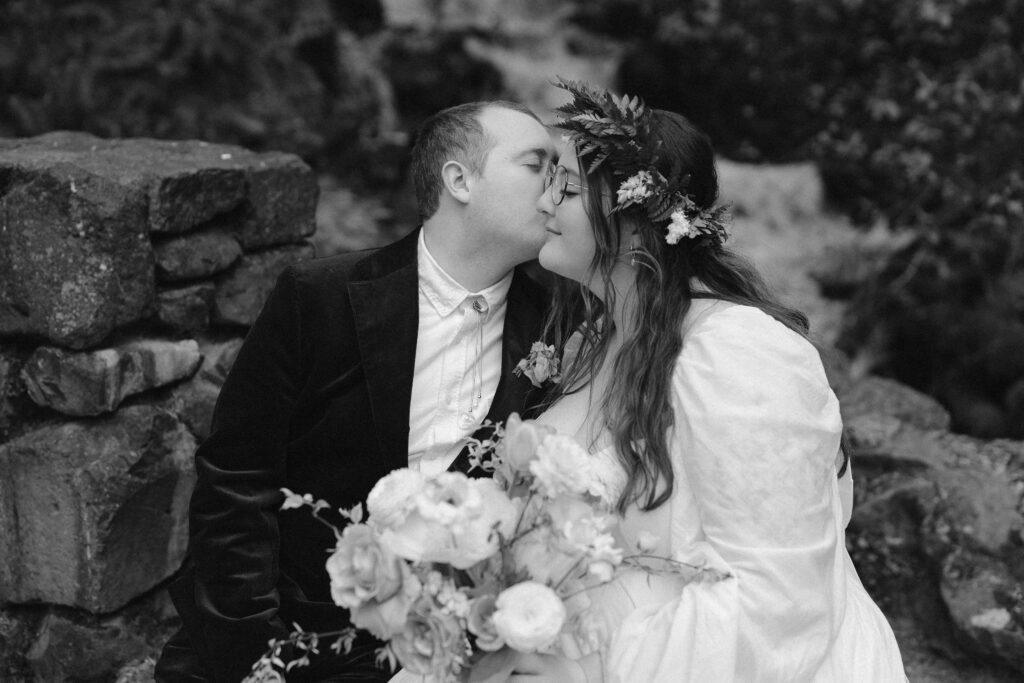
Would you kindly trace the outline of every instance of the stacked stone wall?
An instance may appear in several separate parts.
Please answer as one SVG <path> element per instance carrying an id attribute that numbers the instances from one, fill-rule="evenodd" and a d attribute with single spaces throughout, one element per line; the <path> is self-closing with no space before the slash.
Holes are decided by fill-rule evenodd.
<path id="1" fill-rule="evenodd" d="M 0 680 L 105 679 L 134 658 L 151 656 L 174 619 L 161 585 L 179 569 L 187 544 L 187 505 L 194 481 L 193 450 L 207 434 L 214 402 L 244 336 L 282 269 L 314 254 L 306 239 L 313 233 L 318 187 L 313 172 L 296 156 L 193 141 L 107 140 L 80 133 L 59 132 L 26 139 L 0 141 Z"/>

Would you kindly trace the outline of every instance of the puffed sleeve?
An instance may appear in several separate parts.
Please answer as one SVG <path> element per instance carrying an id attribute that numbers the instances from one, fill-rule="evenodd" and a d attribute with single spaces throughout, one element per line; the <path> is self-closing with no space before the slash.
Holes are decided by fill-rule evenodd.
<path id="1" fill-rule="evenodd" d="M 615 635 L 606 666 L 612 680 L 635 680 L 636 671 L 645 671 L 643 681 L 790 682 L 811 681 L 826 658 L 846 608 L 836 545 L 842 542 L 835 500 L 835 459 L 842 427 L 837 402 L 828 385 L 817 353 L 811 344 L 758 309 L 718 302 L 703 310 L 684 332 L 684 345 L 672 377 L 675 426 L 669 445 L 677 480 L 673 500 L 688 499 L 675 509 L 699 516 L 699 534 L 682 540 L 673 535 L 672 552 L 702 551 L 710 562 L 722 564 L 732 579 L 683 585 L 676 598 L 629 614 Z M 673 520 L 674 528 L 694 521 Z"/>

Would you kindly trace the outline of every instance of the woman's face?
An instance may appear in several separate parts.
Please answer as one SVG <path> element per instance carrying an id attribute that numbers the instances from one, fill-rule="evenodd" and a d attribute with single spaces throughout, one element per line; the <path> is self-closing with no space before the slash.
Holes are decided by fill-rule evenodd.
<path id="1" fill-rule="evenodd" d="M 546 240 L 540 251 L 538 258 L 542 267 L 559 275 L 586 284 L 587 272 L 593 261 L 596 248 L 591 222 L 584 209 L 587 191 L 581 180 L 575 150 L 571 147 L 562 150 L 559 174 L 565 174 L 567 182 L 564 199 L 555 207 L 553 216 L 548 219 Z M 559 185 L 557 177 L 550 191 Z"/>

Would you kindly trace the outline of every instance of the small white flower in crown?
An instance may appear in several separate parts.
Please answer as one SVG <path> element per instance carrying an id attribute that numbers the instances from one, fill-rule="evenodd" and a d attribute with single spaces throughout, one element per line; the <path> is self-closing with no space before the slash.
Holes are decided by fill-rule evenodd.
<path id="1" fill-rule="evenodd" d="M 691 238 L 695 238 L 701 235 L 700 231 L 696 228 L 685 214 L 682 209 L 678 209 L 671 214 L 668 229 L 665 239 L 668 244 L 673 245 L 677 244 L 682 237 Z"/>
<path id="2" fill-rule="evenodd" d="M 624 180 L 617 191 L 617 202 L 620 206 L 624 207 L 634 203 L 640 203 L 652 195 L 653 179 L 652 174 L 644 169 Z"/>

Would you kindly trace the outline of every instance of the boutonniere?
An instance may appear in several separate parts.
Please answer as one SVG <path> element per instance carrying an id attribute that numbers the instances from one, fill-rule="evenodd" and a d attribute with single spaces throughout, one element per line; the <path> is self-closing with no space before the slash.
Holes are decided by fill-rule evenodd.
<path id="1" fill-rule="evenodd" d="M 544 344 L 541 340 L 532 344 L 530 352 L 528 356 L 519 361 L 514 371 L 515 376 L 525 375 L 535 387 L 541 387 L 547 380 L 556 383 L 560 382 L 559 367 L 560 363 L 556 355 L 554 346 Z"/>

